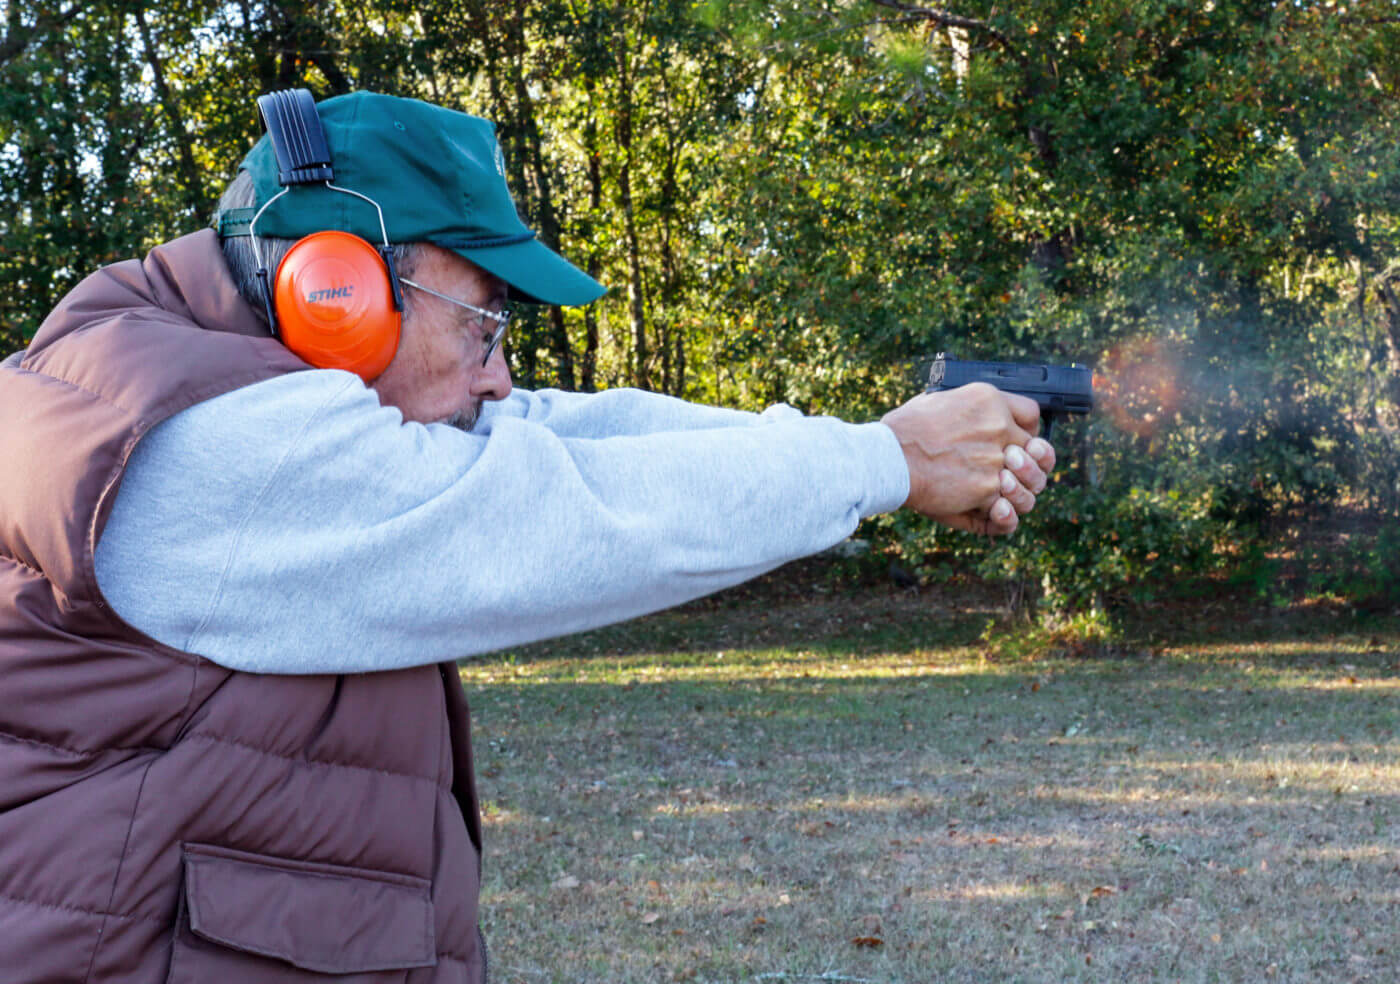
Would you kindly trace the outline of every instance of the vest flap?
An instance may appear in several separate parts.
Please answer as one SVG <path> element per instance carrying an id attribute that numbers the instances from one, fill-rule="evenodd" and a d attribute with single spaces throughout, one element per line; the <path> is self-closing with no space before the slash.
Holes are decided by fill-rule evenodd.
<path id="1" fill-rule="evenodd" d="M 350 867 L 296 861 L 206 845 L 188 844 L 184 846 L 185 903 L 192 932 L 201 938 L 248 953 L 279 959 L 304 970 L 335 974 L 404 969 L 435 965 L 434 915 L 429 881 L 414 877 Z"/>

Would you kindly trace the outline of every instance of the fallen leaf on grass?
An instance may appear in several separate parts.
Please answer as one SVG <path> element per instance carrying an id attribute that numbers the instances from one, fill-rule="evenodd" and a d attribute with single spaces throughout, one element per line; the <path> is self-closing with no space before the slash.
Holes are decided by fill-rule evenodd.
<path id="1" fill-rule="evenodd" d="M 881 938 L 869 936 L 863 937 L 855 937 L 851 939 L 851 943 L 858 947 L 869 948 L 877 948 L 883 946 L 884 942 Z"/>
<path id="2" fill-rule="evenodd" d="M 1093 888 L 1089 894 L 1089 898 L 1101 898 L 1117 894 L 1119 890 L 1115 886 L 1100 885 Z"/>
<path id="3" fill-rule="evenodd" d="M 661 917 L 659 913 L 647 913 L 641 917 L 640 922 L 645 925 L 650 925 L 656 923 Z"/>

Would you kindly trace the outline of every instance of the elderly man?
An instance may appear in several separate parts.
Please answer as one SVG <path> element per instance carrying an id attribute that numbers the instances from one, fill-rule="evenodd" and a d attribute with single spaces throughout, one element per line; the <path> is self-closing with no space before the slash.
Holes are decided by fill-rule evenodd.
<path id="1" fill-rule="evenodd" d="M 502 348 L 506 301 L 587 304 L 603 288 L 536 241 L 515 215 L 490 123 L 419 102 L 366 94 L 263 110 L 271 130 L 246 157 L 210 229 L 94 273 L 60 303 L 26 349 L 0 366 L 0 740 L 0 978 L 19 982 L 482 982 L 489 970 L 477 918 L 481 839 L 465 704 L 454 659 L 628 618 L 730 585 L 842 540 L 864 516 L 905 506 L 965 530 L 1010 533 L 1044 485 L 1055 455 L 1034 433 L 1038 407 L 985 386 L 917 397 L 875 423 L 851 424 L 778 407 L 750 415 L 628 390 L 589 395 L 513 390 Z M 341 328 L 373 323 L 371 341 L 346 355 Z M 371 315 L 355 306 L 374 293 Z"/>

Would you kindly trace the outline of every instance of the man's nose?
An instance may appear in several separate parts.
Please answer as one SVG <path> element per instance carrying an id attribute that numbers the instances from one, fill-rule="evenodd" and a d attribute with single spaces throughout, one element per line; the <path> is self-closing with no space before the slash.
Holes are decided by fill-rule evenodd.
<path id="1" fill-rule="evenodd" d="M 510 371 L 502 346 L 498 346 L 479 373 L 473 379 L 470 388 L 472 396 L 477 399 L 498 401 L 507 398 L 513 389 Z"/>

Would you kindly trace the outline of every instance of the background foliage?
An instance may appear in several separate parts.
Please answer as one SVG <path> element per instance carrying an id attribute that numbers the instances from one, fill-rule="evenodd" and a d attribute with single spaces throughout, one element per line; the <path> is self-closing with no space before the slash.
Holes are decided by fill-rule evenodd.
<path id="1" fill-rule="evenodd" d="M 1344 506 L 1364 530 L 1391 529 L 1400 505 L 1400 62 L 1400 14 L 1392 1 L 966 0 L 928 7 L 893 0 L 424 2 L 24 2 L 0 4 L 0 349 L 20 348 L 56 300 L 90 270 L 201 226 L 256 132 L 253 97 L 271 88 L 303 84 L 322 97 L 362 87 L 428 99 L 497 121 L 518 203 L 544 239 L 614 288 L 587 310 L 538 309 L 513 337 L 510 355 L 520 384 L 589 390 L 627 384 L 748 408 L 783 399 L 809 411 L 870 418 L 917 390 L 932 354 L 1084 362 L 1098 367 L 1103 413 L 1061 432 L 1062 478 L 1018 538 L 994 545 L 948 535 L 901 514 L 870 523 L 878 557 L 927 578 L 973 567 L 1049 615 L 1103 611 L 1203 573 L 1225 572 L 1263 592 L 1277 591 L 1287 531 Z M 1302 565 L 1315 590 L 1352 598 L 1394 598 L 1394 551 L 1362 532 L 1332 560 Z"/>

